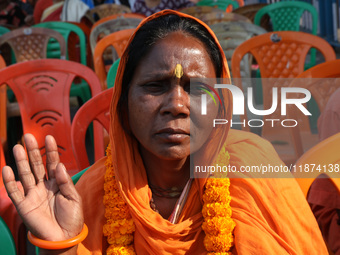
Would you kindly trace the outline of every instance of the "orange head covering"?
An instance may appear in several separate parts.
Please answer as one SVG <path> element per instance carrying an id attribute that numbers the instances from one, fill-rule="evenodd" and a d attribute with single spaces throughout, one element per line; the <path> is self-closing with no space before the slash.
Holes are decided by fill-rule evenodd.
<path id="1" fill-rule="evenodd" d="M 114 87 L 114 92 L 110 110 L 111 114 L 111 122 L 110 137 L 112 156 L 112 161 L 114 165 L 116 177 L 121 189 L 124 198 L 131 209 L 131 214 L 136 225 L 134 244 L 137 251 L 143 251 L 147 254 L 179 254 L 178 251 L 186 252 L 193 248 L 193 243 L 198 240 L 199 249 L 195 248 L 195 252 L 200 251 L 205 251 L 202 237 L 203 235 L 201 227 L 203 219 L 201 212 L 202 204 L 202 196 L 205 179 L 195 179 L 185 206 L 182 212 L 179 224 L 172 224 L 150 208 L 150 201 L 151 195 L 149 191 L 147 177 L 143 162 L 138 150 L 138 143 L 135 138 L 126 132 L 121 124 L 119 112 L 117 110 L 122 91 L 122 86 L 128 86 L 122 83 L 125 69 L 129 56 L 129 51 L 126 49 L 121 58 Z M 196 21 L 204 27 L 211 35 L 218 48 L 223 61 L 222 64 L 221 76 L 224 78 L 229 78 L 229 72 L 226 59 L 217 39 L 208 26 L 201 21 L 191 16 L 178 12 L 170 10 L 164 10 L 153 15 L 143 20 L 136 30 L 137 31 L 145 24 L 150 21 L 165 15 L 178 15 L 179 17 L 188 18 Z M 215 154 L 225 142 L 229 128 L 215 128 L 204 146 L 204 160 L 212 160 L 215 156 Z M 226 89 L 222 94 L 226 110 L 221 108 L 219 114 L 223 116 L 231 116 L 231 98 Z M 128 46 L 134 38 L 136 33 L 135 32 L 130 39 Z"/>

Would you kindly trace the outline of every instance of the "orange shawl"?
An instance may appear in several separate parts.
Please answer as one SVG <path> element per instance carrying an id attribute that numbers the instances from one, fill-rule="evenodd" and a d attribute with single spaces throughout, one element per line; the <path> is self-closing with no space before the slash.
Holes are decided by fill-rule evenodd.
<path id="1" fill-rule="evenodd" d="M 302 193 L 294 180 L 237 178 L 231 180 L 230 190 L 232 199 L 231 205 L 236 226 L 235 231 L 235 246 L 232 250 L 232 254 L 304 254 L 308 253 L 321 254 L 326 254 L 326 249 L 323 243 L 321 235 L 315 220 Z M 126 133 L 120 124 L 118 115 L 116 110 L 121 91 L 123 73 L 128 57 L 126 51 L 121 59 L 115 84 L 113 97 L 111 105 L 111 129 L 110 136 L 113 166 L 122 196 L 130 208 L 130 212 L 136 226 L 134 241 L 135 251 L 139 254 L 207 254 L 203 244 L 204 232 L 201 227 L 203 220 L 202 212 L 202 197 L 205 179 L 195 179 L 178 223 L 172 224 L 151 209 L 149 204 L 151 196 L 148 186 L 146 174 L 141 157 L 138 151 L 137 141 Z M 93 165 L 77 183 L 77 188 L 83 199 L 85 221 L 89 228 L 89 237 L 78 247 L 78 254 L 104 254 L 108 246 L 103 233 L 103 227 L 105 223 L 103 199 L 104 191 L 105 158 Z M 233 130 L 228 133 L 230 128 L 214 129 L 207 142 L 204 146 L 205 153 L 200 155 L 207 162 L 212 162 L 215 153 L 221 146 L 226 145 L 231 158 L 230 163 L 238 167 L 245 165 L 259 164 L 263 163 L 275 165 L 282 164 L 272 146 L 260 138 L 252 134 Z M 155 14 L 145 19 L 137 29 L 143 24 L 156 17 L 171 13 L 186 17 L 193 17 L 173 11 L 166 10 Z M 227 92 L 223 96 L 227 111 L 223 115 L 230 118 L 232 100 Z M 226 61 L 224 59 L 222 76 L 228 79 L 229 73 Z M 219 44 L 212 31 L 203 22 L 197 21 L 205 26 Z M 223 51 L 220 47 L 221 54 L 224 58 Z"/>

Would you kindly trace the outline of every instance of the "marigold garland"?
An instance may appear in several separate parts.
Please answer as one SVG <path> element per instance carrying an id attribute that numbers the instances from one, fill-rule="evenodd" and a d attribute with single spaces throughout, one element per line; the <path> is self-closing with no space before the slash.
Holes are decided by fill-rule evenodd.
<path id="1" fill-rule="evenodd" d="M 105 217 L 107 220 L 106 224 L 103 227 L 103 232 L 104 236 L 107 236 L 107 240 L 110 245 L 107 250 L 107 255 L 131 255 L 135 254 L 133 246 L 133 234 L 135 230 L 135 226 L 130 214 L 129 209 L 125 202 L 121 196 L 115 179 L 111 156 L 111 148 L 109 144 L 106 151 L 107 155 L 106 164 L 105 162 L 106 170 L 104 188 L 105 194 L 103 200 L 105 208 Z"/>
<path id="2" fill-rule="evenodd" d="M 219 255 L 226 254 L 232 254 L 229 252 L 233 244 L 233 231 L 235 227 L 235 223 L 231 217 L 232 211 L 230 205 L 231 198 L 229 190 L 230 182 L 225 173 L 216 173 L 206 180 L 205 189 L 203 197 L 204 204 L 202 210 L 204 220 L 202 227 L 206 235 L 204 239 L 204 245 L 209 254 Z M 216 161 L 218 164 L 228 166 L 230 157 L 226 149 L 223 147 L 218 156 Z"/>
<path id="3" fill-rule="evenodd" d="M 233 244 L 233 236 L 232 234 L 235 224 L 231 217 L 230 196 L 229 190 L 230 180 L 222 175 L 217 174 L 207 180 L 203 197 L 204 204 L 202 210 L 204 220 L 202 227 L 206 235 L 204 239 L 204 245 L 209 255 L 224 255 L 231 254 L 229 251 Z M 131 216 L 127 205 L 121 196 L 115 179 L 111 156 L 111 148 L 109 144 L 107 148 L 107 159 L 105 164 L 106 170 L 104 188 L 105 194 L 103 200 L 105 208 L 105 217 L 107 221 L 103 228 L 103 233 L 107 238 L 109 246 L 106 252 L 109 255 L 131 255 L 136 254 L 133 245 L 133 236 L 135 229 L 135 225 Z M 223 148 L 217 159 L 217 162 L 227 165 L 229 164 L 229 153 Z"/>

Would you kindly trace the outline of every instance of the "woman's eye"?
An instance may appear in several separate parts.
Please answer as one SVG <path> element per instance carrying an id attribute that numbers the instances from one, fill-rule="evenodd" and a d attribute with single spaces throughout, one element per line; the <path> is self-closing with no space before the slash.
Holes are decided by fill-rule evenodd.
<path id="1" fill-rule="evenodd" d="M 196 95 L 199 96 L 205 93 L 206 93 L 207 90 L 210 90 L 203 84 L 200 83 L 196 84 L 191 84 L 190 89 L 190 94 L 194 96 Z"/>
<path id="2" fill-rule="evenodd" d="M 143 85 L 142 84 L 143 89 L 147 92 L 152 93 L 161 93 L 165 91 L 166 90 L 166 86 L 164 84 L 160 83 L 147 83 Z"/>

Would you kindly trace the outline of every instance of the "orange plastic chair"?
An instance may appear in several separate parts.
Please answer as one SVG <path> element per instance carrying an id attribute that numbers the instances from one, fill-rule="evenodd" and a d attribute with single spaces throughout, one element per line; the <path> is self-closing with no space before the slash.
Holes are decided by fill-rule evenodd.
<path id="1" fill-rule="evenodd" d="M 134 17 L 130 18 L 131 17 L 125 17 L 124 15 L 120 15 L 116 18 L 107 20 L 107 21 L 98 24 L 91 29 L 90 38 L 90 44 L 92 52 L 93 55 L 94 53 L 94 47 L 95 49 L 97 43 L 105 36 L 118 31 L 128 29 L 135 28 L 138 26 L 142 19 L 138 17 L 138 18 Z"/>
<path id="2" fill-rule="evenodd" d="M 124 18 L 128 18 L 137 19 L 141 21 L 147 17 L 143 14 L 137 13 L 117 13 L 119 14 L 114 14 L 103 18 L 94 23 L 91 28 L 91 32 L 93 30 L 99 25 L 108 21 L 123 17 Z"/>
<path id="3" fill-rule="evenodd" d="M 110 122 L 109 108 L 113 92 L 113 88 L 109 88 L 97 95 L 92 98 L 79 108 L 72 122 L 71 132 L 72 144 L 73 149 L 79 169 L 84 169 L 90 165 L 87 153 L 85 141 L 86 133 L 88 126 L 94 121 L 98 121 L 105 129 L 108 134 L 109 130 Z M 105 146 L 103 129 L 99 127 L 94 134 L 94 161 L 96 161 L 105 155 Z"/>
<path id="4" fill-rule="evenodd" d="M 41 59 L 46 58 L 48 41 L 52 38 L 56 39 L 59 43 L 60 47 L 60 59 L 66 59 L 66 44 L 63 36 L 59 33 L 51 29 L 34 27 L 28 27 L 26 28 L 21 28 L 10 31 L 0 37 L 0 45 L 8 43 L 14 52 L 15 57 L 17 62 L 21 62 L 36 59 Z"/>
<path id="5" fill-rule="evenodd" d="M 317 65 L 305 71 L 296 77 L 289 86 L 292 87 L 298 87 L 308 89 L 311 93 L 316 102 L 320 112 L 323 112 L 330 97 L 340 86 L 340 79 L 326 79 L 329 78 L 340 78 L 340 59 L 325 62 Z M 297 128 L 292 130 L 294 138 L 293 140 L 296 152 L 301 156 L 303 153 L 303 148 L 302 144 L 306 142 L 308 143 L 308 139 L 302 142 L 301 134 Z M 292 114 L 290 116 L 294 118 L 294 111 L 291 110 Z M 293 96 L 297 98 L 297 94 Z"/>
<path id="6" fill-rule="evenodd" d="M 115 32 L 111 34 L 106 36 L 98 42 L 94 50 L 94 68 L 97 75 L 98 76 L 102 86 L 102 90 L 107 89 L 107 83 L 106 79 L 109 68 L 105 65 L 104 58 L 104 53 L 109 46 L 113 47 L 116 53 L 115 57 L 111 58 L 111 65 L 116 59 L 120 58 L 127 44 L 130 37 L 135 30 L 134 28 L 132 29 L 127 29 Z"/>
<path id="7" fill-rule="evenodd" d="M 17 99 L 20 109 L 22 123 L 24 133 L 31 133 L 36 137 L 44 162 L 46 162 L 45 146 L 44 140 L 46 135 L 53 135 L 57 141 L 60 158 L 71 176 L 79 171 L 75 158 L 72 150 L 71 135 L 71 122 L 69 96 L 72 83 L 75 77 L 79 77 L 83 79 L 89 84 L 92 96 L 98 94 L 101 90 L 100 83 L 95 73 L 89 68 L 79 63 L 65 60 L 53 59 L 42 59 L 29 61 L 12 65 L 0 71 L 0 84 L 7 84 L 13 91 Z"/>
<path id="8" fill-rule="evenodd" d="M 263 94 L 263 109 L 270 109 L 272 105 L 272 87 L 288 87 L 291 81 L 280 81 L 280 83 L 275 83 L 271 80 L 262 78 L 294 78 L 304 71 L 304 65 L 308 51 L 313 47 L 320 51 L 326 61 L 334 60 L 336 56 L 332 46 L 325 40 L 317 36 L 307 33 L 291 31 L 279 31 L 281 32 L 268 33 L 256 36 L 244 42 L 236 48 L 232 57 L 232 69 L 233 81 L 238 87 L 242 89 L 242 84 L 240 64 L 243 57 L 248 53 L 253 55 L 259 66 L 261 73 L 263 90 L 257 93 Z M 275 122 L 273 127 L 270 125 L 263 125 L 262 130 L 262 136 L 271 141 L 278 152 L 282 160 L 287 164 L 294 163 L 298 156 L 297 151 L 292 150 L 293 144 L 291 134 L 287 128 L 283 127 L 280 123 L 287 116 L 281 116 L 280 107 L 278 107 L 275 112 L 266 116 L 263 120 L 277 119 L 281 120 Z M 305 134 L 311 133 L 310 129 L 307 133 L 308 125 L 308 120 L 306 116 L 301 113 L 299 117 L 303 121 L 300 126 L 301 130 L 306 130 Z M 240 116 L 242 121 L 248 122 L 247 112 Z M 278 89 L 278 106 L 280 105 L 280 89 Z M 315 136 L 310 144 L 315 144 L 318 138 Z M 249 131 L 248 125 L 245 125 L 244 129 Z"/>

